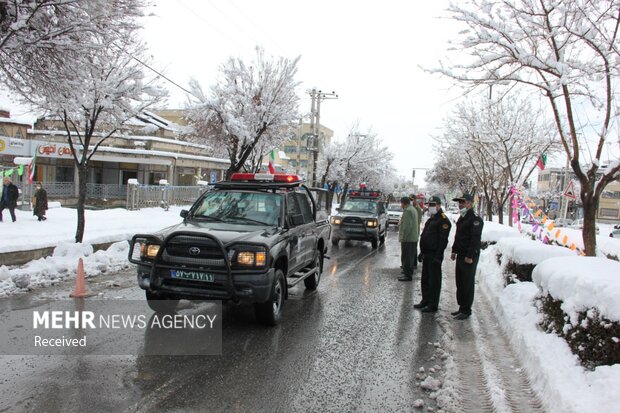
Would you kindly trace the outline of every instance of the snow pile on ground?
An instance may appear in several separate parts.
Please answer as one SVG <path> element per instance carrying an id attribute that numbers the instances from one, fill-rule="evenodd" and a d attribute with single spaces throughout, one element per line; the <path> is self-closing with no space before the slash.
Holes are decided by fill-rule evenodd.
<path id="1" fill-rule="evenodd" d="M 596 257 L 573 257 L 569 258 L 551 258 L 543 262 L 533 270 L 533 281 L 541 288 L 543 295 L 550 294 L 554 299 L 563 301 L 562 310 L 571 317 L 571 321 L 576 322 L 578 312 L 586 311 L 590 308 L 597 307 L 602 316 L 614 321 L 620 321 L 620 263 L 612 260 Z"/>
<path id="2" fill-rule="evenodd" d="M 574 252 L 562 247 L 544 245 L 540 241 L 514 237 L 514 230 L 506 226 L 506 237 L 501 237 L 501 228 L 489 225 L 499 242 L 482 252 L 477 275 L 479 285 L 492 301 L 505 333 L 509 336 L 514 348 L 519 349 L 523 363 L 535 388 L 548 411 L 583 412 L 615 411 L 620 403 L 620 365 L 598 367 L 593 371 L 586 370 L 579 363 L 578 357 L 572 353 L 566 341 L 557 335 L 544 333 L 539 327 L 542 316 L 537 310 L 534 300 L 546 290 L 558 299 L 566 300 L 564 310 L 574 312 L 600 305 L 602 314 L 614 319 L 620 305 L 620 264 L 609 259 L 577 256 Z M 499 252 L 510 255 L 514 260 L 538 264 L 535 268 L 536 278 L 541 287 L 532 282 L 521 282 L 504 286 L 504 275 L 496 257 Z M 483 235 L 489 223 L 485 222 Z"/>
<path id="3" fill-rule="evenodd" d="M 93 245 L 61 242 L 55 250 L 52 256 L 32 261 L 24 266 L 11 269 L 6 266 L 0 266 L 0 297 L 26 291 L 30 289 L 49 286 L 65 279 L 75 277 L 79 258 L 83 258 L 86 277 L 92 277 L 104 273 L 117 271 L 129 268 L 130 264 L 128 260 L 129 244 L 125 241 L 112 244 L 106 251 L 102 250 L 93 253 Z"/>
<path id="4" fill-rule="evenodd" d="M 511 227 L 501 224 L 494 222 L 485 221 L 484 223 L 482 236 L 481 237 L 481 241 L 484 243 L 496 243 L 501 239 L 505 239 L 511 237 L 522 237 L 521 233 L 519 232 L 517 228 Z"/>
<path id="5" fill-rule="evenodd" d="M 546 245 L 539 241 L 534 241 L 530 239 L 521 237 L 517 238 L 511 235 L 506 238 L 499 239 L 497 243 L 497 250 L 502 254 L 502 258 L 505 262 L 509 260 L 518 264 L 537 264 L 551 257 L 574 257 L 577 253 L 567 248 L 555 245 Z M 513 232 L 507 232 L 509 235 Z"/>
<path id="6" fill-rule="evenodd" d="M 0 223 L 0 253 L 30 250 L 49 247 L 56 247 L 59 242 L 65 242 L 74 243 L 77 224 L 77 210 L 70 208 L 58 208 L 47 210 L 47 220 L 41 222 L 29 211 L 16 210 L 17 222 L 6 221 Z M 130 211 L 120 208 L 101 210 L 85 210 L 85 229 L 83 243 L 94 244 L 112 242 L 129 239 L 136 233 L 150 233 L 181 222 L 180 210 L 190 208 L 177 206 L 165 211 L 160 208 L 146 208 L 134 211 Z"/>

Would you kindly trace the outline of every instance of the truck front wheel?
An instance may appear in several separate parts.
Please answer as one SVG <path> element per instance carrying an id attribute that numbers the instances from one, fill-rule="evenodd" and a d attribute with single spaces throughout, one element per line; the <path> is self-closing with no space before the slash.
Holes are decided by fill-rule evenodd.
<path id="1" fill-rule="evenodd" d="M 158 313 L 170 313 L 174 312 L 178 305 L 179 301 L 178 299 L 168 299 L 164 297 L 161 297 L 147 290 L 146 291 L 146 299 L 149 306 L 152 310 Z"/>
<path id="2" fill-rule="evenodd" d="M 265 324 L 274 326 L 280 322 L 282 315 L 282 311 L 286 290 L 286 282 L 282 270 L 276 268 L 275 277 L 275 281 L 272 287 L 271 296 L 267 302 L 261 303 L 255 303 L 255 313 L 258 320 Z"/>

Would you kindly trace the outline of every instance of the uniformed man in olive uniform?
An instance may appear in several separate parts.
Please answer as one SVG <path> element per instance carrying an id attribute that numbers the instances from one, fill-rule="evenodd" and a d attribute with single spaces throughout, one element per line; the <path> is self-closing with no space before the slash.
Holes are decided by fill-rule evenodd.
<path id="1" fill-rule="evenodd" d="M 457 292 L 456 292 L 459 309 L 453 312 L 454 318 L 460 320 L 467 319 L 470 315 L 474 297 L 475 275 L 480 252 L 481 236 L 483 225 L 483 220 L 473 212 L 473 195 L 464 193 L 461 197 L 452 199 L 458 202 L 460 215 L 461 215 L 456 224 L 457 228 L 452 249 L 451 259 L 456 261 L 455 271 Z"/>
<path id="2" fill-rule="evenodd" d="M 420 253 L 418 260 L 422 262 L 422 270 L 421 283 L 422 299 L 419 303 L 414 305 L 414 308 L 421 309 L 422 312 L 436 312 L 438 309 L 442 280 L 442 263 L 444 256 L 444 251 L 448 243 L 448 239 L 451 227 L 450 221 L 446 216 L 441 208 L 441 199 L 436 196 L 432 196 L 427 203 L 430 217 L 426 222 L 420 238 Z"/>
<path id="3" fill-rule="evenodd" d="M 401 260 L 403 267 L 403 275 L 397 279 L 400 281 L 412 281 L 413 271 L 414 270 L 413 265 L 416 259 L 417 244 L 419 236 L 419 229 L 416 211 L 408 197 L 401 197 L 401 206 L 403 210 L 403 214 L 400 221 L 399 228 L 399 241 L 401 244 Z"/>

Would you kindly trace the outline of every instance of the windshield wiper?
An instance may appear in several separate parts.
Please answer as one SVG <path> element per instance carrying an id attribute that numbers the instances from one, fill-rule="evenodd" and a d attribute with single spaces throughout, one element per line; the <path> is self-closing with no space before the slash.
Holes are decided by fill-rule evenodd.
<path id="1" fill-rule="evenodd" d="M 234 216 L 236 217 L 228 217 L 231 219 L 243 220 L 243 221 L 255 223 L 260 225 L 264 225 L 269 226 L 270 224 L 260 221 L 244 217 Z"/>
<path id="2" fill-rule="evenodd" d="M 224 221 L 220 218 L 212 216 L 198 215 L 194 215 L 191 217 L 197 220 L 203 220 L 217 222 L 222 222 Z"/>

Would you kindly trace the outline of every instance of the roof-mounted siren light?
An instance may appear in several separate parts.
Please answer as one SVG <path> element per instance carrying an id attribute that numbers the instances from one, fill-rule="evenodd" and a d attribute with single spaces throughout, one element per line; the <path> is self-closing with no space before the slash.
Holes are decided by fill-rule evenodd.
<path id="1" fill-rule="evenodd" d="M 273 182 L 282 182 L 289 183 L 300 182 L 301 180 L 298 175 L 286 174 L 277 174 L 255 173 L 233 173 L 231 177 L 231 181 L 250 181 Z"/>

